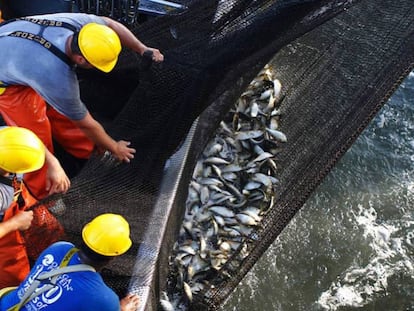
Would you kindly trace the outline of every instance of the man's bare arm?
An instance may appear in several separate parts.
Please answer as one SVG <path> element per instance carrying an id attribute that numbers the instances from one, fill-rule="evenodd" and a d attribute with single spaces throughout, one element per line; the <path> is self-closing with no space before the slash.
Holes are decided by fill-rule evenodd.
<path id="1" fill-rule="evenodd" d="M 29 228 L 33 219 L 33 211 L 19 211 L 17 214 L 5 221 L 1 222 L 0 223 L 0 238 L 4 237 L 7 234 L 14 231 L 19 230 L 25 230 Z"/>
<path id="2" fill-rule="evenodd" d="M 107 17 L 101 16 L 102 20 L 103 18 L 107 24 L 107 26 L 114 30 L 118 35 L 120 39 L 122 45 L 127 47 L 135 51 L 141 55 L 147 50 L 151 50 L 153 53 L 152 59 L 157 62 L 162 62 L 164 59 L 164 57 L 158 49 L 154 48 L 148 47 L 137 38 L 127 27 L 120 23 L 112 19 Z"/>
<path id="3" fill-rule="evenodd" d="M 85 135 L 95 143 L 99 149 L 109 150 L 118 160 L 128 162 L 133 159 L 136 151 L 134 148 L 129 148 L 130 142 L 121 140 L 116 141 L 109 136 L 101 125 L 88 113 L 83 119 L 77 121 L 73 121 L 85 134 Z"/>
<path id="4" fill-rule="evenodd" d="M 69 179 L 57 158 L 46 148 L 46 161 L 48 168 L 46 180 L 46 190 L 49 195 L 56 193 L 66 193 L 70 186 L 70 179 Z"/>

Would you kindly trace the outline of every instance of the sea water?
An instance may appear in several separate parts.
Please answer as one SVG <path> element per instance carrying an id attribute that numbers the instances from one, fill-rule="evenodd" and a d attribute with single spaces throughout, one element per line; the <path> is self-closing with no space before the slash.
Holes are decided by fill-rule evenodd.
<path id="1" fill-rule="evenodd" d="M 222 310 L 252 311 L 344 310 L 382 310 L 387 311 L 414 310 L 414 101 L 414 73 L 411 73 L 318 188 L 287 227 L 246 276 L 227 301 Z"/>

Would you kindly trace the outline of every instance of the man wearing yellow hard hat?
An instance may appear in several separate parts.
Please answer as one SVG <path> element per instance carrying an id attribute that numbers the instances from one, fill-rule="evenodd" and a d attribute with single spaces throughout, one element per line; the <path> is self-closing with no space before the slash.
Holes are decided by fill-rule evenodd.
<path id="1" fill-rule="evenodd" d="M 54 14 L 34 16 L 16 20 L 5 21 L 0 26 L 0 91 L 4 90 L 0 96 L 0 113 L 8 125 L 16 125 L 31 129 L 39 136 L 49 150 L 53 152 L 52 137 L 70 154 L 81 159 L 87 159 L 95 146 L 102 150 L 109 150 L 117 160 L 128 162 L 134 157 L 135 149 L 130 146 L 130 142 L 122 140 L 116 141 L 108 135 L 104 129 L 90 114 L 80 98 L 79 85 L 74 67 L 95 68 L 104 72 L 110 72 L 116 65 L 122 44 L 142 55 L 147 50 L 152 51 L 154 61 L 159 62 L 163 61 L 163 56 L 158 49 L 147 47 L 125 26 L 107 17 L 78 13 L 59 13 Z M 41 171 L 25 175 L 25 182 L 39 200 L 47 195 L 44 189 L 46 166 Z"/>
<path id="2" fill-rule="evenodd" d="M 25 230 L 30 227 L 33 217 L 33 211 L 25 211 L 25 208 L 32 205 L 37 202 L 29 193 L 21 180 L 21 174 L 35 171 L 41 168 L 46 160 L 49 164 L 49 169 L 52 175 L 57 176 L 53 184 L 52 188 L 54 192 L 66 192 L 71 183 L 58 162 L 54 162 L 55 159 L 48 156 L 45 146 L 33 132 L 27 129 L 18 127 L 0 127 L 0 288 L 7 286 L 16 285 L 20 283 L 30 270 L 29 261 L 23 239 L 19 230 Z"/>
<path id="3" fill-rule="evenodd" d="M 138 296 L 130 294 L 120 300 L 113 290 L 106 285 L 98 272 L 115 257 L 124 254 L 131 246 L 129 223 L 119 214 L 106 213 L 98 216 L 84 226 L 82 232 L 83 243 L 77 248 L 70 242 L 56 242 L 42 252 L 26 279 L 16 288 L 8 288 L 0 291 L 0 311 L 13 310 L 38 310 L 63 311 L 67 310 L 132 311 L 137 310 L 139 303 Z"/>

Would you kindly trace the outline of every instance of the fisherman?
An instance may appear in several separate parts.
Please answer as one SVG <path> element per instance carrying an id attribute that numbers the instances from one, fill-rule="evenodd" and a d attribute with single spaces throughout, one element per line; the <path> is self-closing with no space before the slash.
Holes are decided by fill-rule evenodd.
<path id="1" fill-rule="evenodd" d="M 0 68 L 0 113 L 7 124 L 20 126 L 30 129 L 37 134 L 49 150 L 53 153 L 52 137 L 70 154 L 79 159 L 88 159 L 96 146 L 99 151 L 109 150 L 119 161 L 130 162 L 136 150 L 130 146 L 130 142 L 122 140 L 116 141 L 108 135 L 103 127 L 91 115 L 80 98 L 79 85 L 75 69 L 77 67 L 88 69 L 95 68 L 106 73 L 110 72 L 116 64 L 122 45 L 142 55 L 148 50 L 152 52 L 152 61 L 161 62 L 164 57 L 158 49 L 147 47 L 124 25 L 107 17 L 81 13 L 55 13 L 57 14 L 40 15 L 5 21 L 0 26 L 0 58 L 2 62 Z M 45 186 L 46 165 L 39 171 L 25 175 L 25 182 L 33 194 L 39 199 L 46 197 Z"/>
<path id="2" fill-rule="evenodd" d="M 66 192 L 70 186 L 70 182 L 63 169 L 53 156 L 48 152 L 43 144 L 37 136 L 28 129 L 16 127 L 0 127 L 0 289 L 7 286 L 18 285 L 26 276 L 30 270 L 29 261 L 23 239 L 19 230 L 25 230 L 29 228 L 33 219 L 33 211 L 24 211 L 24 208 L 37 202 L 29 193 L 21 180 L 21 174 L 27 173 L 40 169 L 47 159 L 49 171 L 48 176 L 49 193 L 62 192 Z"/>
<path id="3" fill-rule="evenodd" d="M 78 249 L 72 243 L 63 241 L 54 243 L 43 252 L 34 265 L 30 273 L 18 288 L 12 288 L 4 289 L 0 294 L 0 311 L 13 310 L 37 310 L 62 311 L 69 310 L 134 311 L 138 308 L 139 298 L 135 295 L 128 295 L 120 301 L 115 292 L 106 285 L 98 272 L 114 258 L 125 253 L 131 247 L 132 242 L 129 236 L 130 232 L 128 223 L 120 214 L 105 213 L 96 217 L 82 228 L 82 242 Z"/>

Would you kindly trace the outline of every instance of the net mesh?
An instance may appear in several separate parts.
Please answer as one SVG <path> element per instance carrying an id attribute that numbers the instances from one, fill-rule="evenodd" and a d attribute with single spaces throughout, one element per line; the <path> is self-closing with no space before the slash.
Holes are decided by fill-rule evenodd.
<path id="1" fill-rule="evenodd" d="M 146 45 L 159 48 L 165 56 L 165 62 L 143 69 L 140 56 L 126 49 L 122 51 L 118 64 L 110 75 L 91 70 L 78 72 L 82 98 L 94 117 L 101 122 L 113 138 L 131 141 L 137 152 L 135 159 L 128 164 L 116 162 L 110 154 L 94 155 L 85 163 L 80 163 L 58 149 L 58 155 L 72 176 L 72 187 L 65 195 L 48 198 L 45 202 L 64 227 L 68 240 L 79 244 L 82 226 L 95 216 L 107 212 L 123 214 L 130 224 L 133 246 L 126 254 L 116 259 L 102 273 L 106 283 L 122 296 L 128 291 L 140 293 L 142 310 L 158 309 L 161 292 L 168 289 L 167 281 L 171 272 L 169 259 L 183 220 L 189 184 L 198 159 L 223 119 L 227 118 L 239 97 L 264 66 L 270 63 L 282 85 L 282 98 L 277 108 L 281 111 L 280 127 L 289 139 L 278 154 L 276 175 L 278 180 L 277 193 L 266 216 L 246 241 L 249 252 L 240 259 L 241 247 L 224 264 L 219 271 L 208 275 L 208 286 L 185 302 L 184 307 L 196 310 L 217 309 L 248 271 L 294 216 L 312 192 L 385 102 L 400 81 L 413 68 L 414 26 L 414 9 L 410 0 L 310 1 L 281 0 L 277 1 L 216 1 L 204 0 L 183 2 L 189 9 L 150 19 L 140 24 L 134 21 L 129 27 Z"/>

